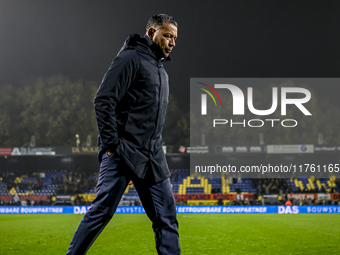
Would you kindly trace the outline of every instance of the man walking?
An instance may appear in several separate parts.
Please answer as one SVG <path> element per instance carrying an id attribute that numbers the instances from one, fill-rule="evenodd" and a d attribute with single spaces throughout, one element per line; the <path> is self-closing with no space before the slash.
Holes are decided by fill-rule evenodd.
<path id="1" fill-rule="evenodd" d="M 84 216 L 72 239 L 67 255 L 76 254 L 85 254 L 100 233 L 111 219 L 130 180 L 132 180 L 139 195 L 144 208 L 151 221 L 155 235 L 156 247 L 158 254 L 180 254 L 180 250 L 175 201 L 171 190 L 169 170 L 162 147 L 164 143 L 161 134 L 168 102 L 168 76 L 163 66 L 162 62 L 170 60 L 169 55 L 174 47 L 177 36 L 177 22 L 170 16 L 163 14 L 152 16 L 148 22 L 144 37 L 134 34 L 129 36 L 105 75 L 95 97 L 94 102 L 99 135 L 98 140 L 98 158 L 101 163 L 100 168 L 100 173 L 96 190 L 96 197 L 88 211 Z"/>

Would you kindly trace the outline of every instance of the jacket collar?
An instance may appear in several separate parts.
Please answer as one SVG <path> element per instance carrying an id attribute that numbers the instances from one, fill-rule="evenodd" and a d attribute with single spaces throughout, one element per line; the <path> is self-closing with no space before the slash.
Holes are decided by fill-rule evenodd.
<path id="1" fill-rule="evenodd" d="M 144 35 L 144 38 L 148 47 L 151 49 L 157 60 L 161 60 L 163 62 L 171 61 L 171 60 L 170 56 L 166 57 L 165 56 L 161 48 L 153 41 L 146 35 Z"/>
<path id="2" fill-rule="evenodd" d="M 165 56 L 161 48 L 146 35 L 143 37 L 137 34 L 131 34 L 126 40 L 117 55 L 118 55 L 124 50 L 131 47 L 132 48 L 137 48 L 142 51 L 146 53 L 147 53 L 153 57 L 158 61 L 166 62 L 171 60 L 169 56 L 165 58 Z"/>

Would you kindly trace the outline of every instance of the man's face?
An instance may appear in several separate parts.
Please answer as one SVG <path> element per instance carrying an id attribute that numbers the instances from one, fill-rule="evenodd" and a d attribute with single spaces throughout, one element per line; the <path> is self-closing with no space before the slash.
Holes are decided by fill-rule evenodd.
<path id="1" fill-rule="evenodd" d="M 160 27 L 153 29 L 155 28 L 150 28 L 148 31 L 148 35 L 156 44 L 160 46 L 165 56 L 167 58 L 175 45 L 175 41 L 177 38 L 177 28 L 174 24 L 170 23 L 165 23 L 164 28 Z"/>

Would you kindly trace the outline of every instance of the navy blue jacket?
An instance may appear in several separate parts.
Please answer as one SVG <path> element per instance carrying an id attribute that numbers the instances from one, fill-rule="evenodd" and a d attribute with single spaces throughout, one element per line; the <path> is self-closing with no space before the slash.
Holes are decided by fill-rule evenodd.
<path id="1" fill-rule="evenodd" d="M 168 76 L 163 66 L 162 62 L 171 59 L 165 57 L 160 47 L 145 35 L 144 37 L 134 34 L 128 37 L 120 51 L 111 64 L 101 83 L 94 99 L 94 103 L 98 129 L 99 134 L 98 139 L 98 158 L 101 160 L 102 155 L 109 149 L 120 156 L 137 176 L 144 179 L 147 171 L 152 171 L 153 180 L 156 182 L 162 181 L 170 176 L 168 167 L 162 147 L 164 143 L 161 135 L 165 117 L 168 100 L 169 89 L 168 84 Z"/>

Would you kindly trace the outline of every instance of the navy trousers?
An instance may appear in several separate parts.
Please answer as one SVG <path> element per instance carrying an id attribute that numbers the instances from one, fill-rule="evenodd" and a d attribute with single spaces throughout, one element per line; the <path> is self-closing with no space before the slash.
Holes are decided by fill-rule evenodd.
<path id="1" fill-rule="evenodd" d="M 156 247 L 158 254 L 170 255 L 171 254 L 176 255 L 180 254 L 180 248 L 178 230 L 178 223 L 176 217 L 176 210 L 175 201 L 171 189 L 170 180 L 168 179 L 158 183 L 154 183 L 147 179 L 140 179 L 132 173 L 121 158 L 116 153 L 109 156 L 106 152 L 102 158 L 98 183 L 96 189 L 96 197 L 93 201 L 90 208 L 81 221 L 73 237 L 66 255 L 82 255 L 86 253 L 95 240 L 111 219 L 115 212 L 129 181 L 132 180 L 139 195 L 142 203 L 147 215 L 153 223 L 152 225 L 155 235 Z"/>

